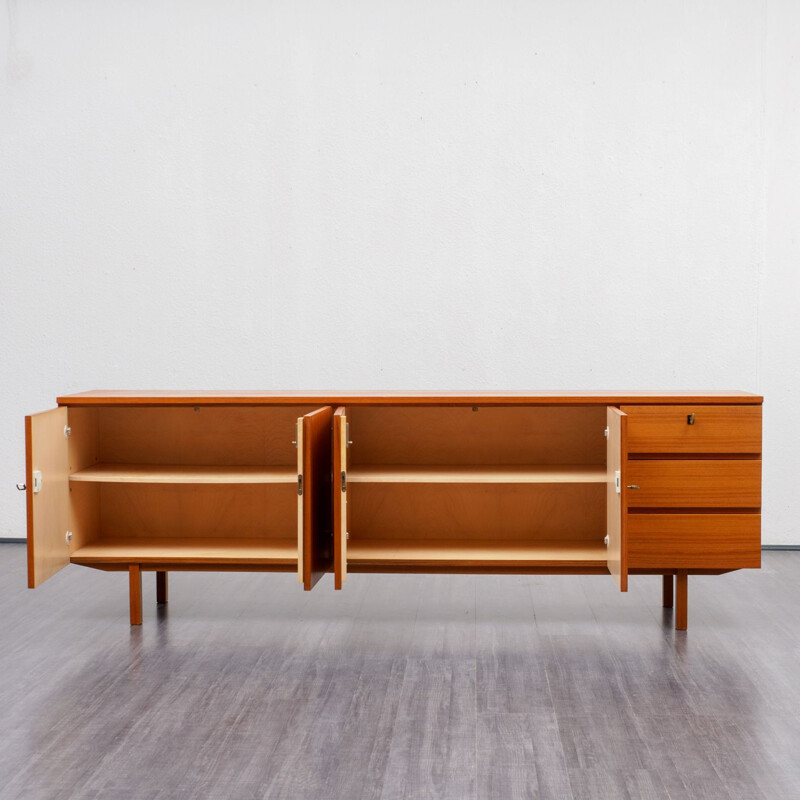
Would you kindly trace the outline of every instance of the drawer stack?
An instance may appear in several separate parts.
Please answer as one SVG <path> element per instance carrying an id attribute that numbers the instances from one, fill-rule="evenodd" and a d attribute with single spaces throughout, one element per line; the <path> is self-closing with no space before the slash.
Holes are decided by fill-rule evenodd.
<path id="1" fill-rule="evenodd" d="M 760 566 L 761 446 L 761 406 L 710 406 L 622 406 L 621 410 L 628 416 L 627 459 L 625 477 L 627 504 L 628 565 L 630 569 L 695 569 L 722 570 Z"/>

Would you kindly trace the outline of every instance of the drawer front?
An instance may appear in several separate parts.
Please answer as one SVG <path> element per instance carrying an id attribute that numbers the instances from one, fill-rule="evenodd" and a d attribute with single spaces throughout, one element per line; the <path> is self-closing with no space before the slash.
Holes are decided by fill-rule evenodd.
<path id="1" fill-rule="evenodd" d="M 761 452 L 761 435 L 762 413 L 761 406 L 700 406 L 622 406 L 621 410 L 628 416 L 628 451 L 634 453 L 728 453 L 757 454 Z M 688 424 L 689 416 L 693 417 L 693 424 Z"/>
<path id="2" fill-rule="evenodd" d="M 715 459 L 687 460 L 629 460 L 627 468 L 625 484 L 640 487 L 626 491 L 628 508 L 759 508 L 761 504 L 761 459 Z"/>
<path id="3" fill-rule="evenodd" d="M 758 568 L 761 562 L 760 514 L 642 514 L 628 515 L 628 564 L 630 568 L 673 569 L 717 569 Z"/>

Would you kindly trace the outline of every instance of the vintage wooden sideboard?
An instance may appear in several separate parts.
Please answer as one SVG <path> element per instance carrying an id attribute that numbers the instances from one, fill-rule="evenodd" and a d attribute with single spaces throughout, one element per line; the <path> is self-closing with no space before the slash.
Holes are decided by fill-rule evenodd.
<path id="1" fill-rule="evenodd" d="M 142 623 L 142 571 L 156 571 L 157 602 L 167 602 L 167 572 L 178 570 L 294 571 L 307 591 L 331 570 L 338 590 L 353 572 L 606 574 L 625 592 L 630 574 L 663 575 L 663 605 L 675 606 L 675 628 L 686 629 L 688 576 L 761 566 L 761 396 L 742 392 L 428 392 L 92 391 L 59 397 L 56 409 L 26 417 L 26 479 L 29 586 L 36 587 L 69 563 L 129 573 L 131 625 Z"/>

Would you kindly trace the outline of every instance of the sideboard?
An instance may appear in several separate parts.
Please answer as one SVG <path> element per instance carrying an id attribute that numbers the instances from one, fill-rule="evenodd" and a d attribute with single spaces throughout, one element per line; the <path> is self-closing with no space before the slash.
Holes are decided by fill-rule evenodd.
<path id="1" fill-rule="evenodd" d="M 350 575 L 364 572 L 605 574 L 626 592 L 630 575 L 663 575 L 663 605 L 675 608 L 675 628 L 687 628 L 688 577 L 761 566 L 761 397 L 747 392 L 428 392 L 92 391 L 58 397 L 56 409 L 26 417 L 26 481 L 29 587 L 38 586 L 69 563 L 129 573 L 130 624 L 142 623 L 142 571 L 156 571 L 156 602 L 166 603 L 170 570 L 294 571 L 307 591 L 327 572 L 334 572 L 334 587 L 341 590 Z"/>

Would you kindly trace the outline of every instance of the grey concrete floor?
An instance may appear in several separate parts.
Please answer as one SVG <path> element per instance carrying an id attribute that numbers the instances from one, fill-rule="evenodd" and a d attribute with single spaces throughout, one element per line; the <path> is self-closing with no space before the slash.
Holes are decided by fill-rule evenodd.
<path id="1" fill-rule="evenodd" d="M 660 577 L 632 577 L 630 593 L 619 594 L 610 577 L 352 575 L 342 593 L 334 593 L 330 575 L 308 594 L 286 574 L 172 573 L 168 609 L 155 606 L 155 577 L 147 572 L 144 626 L 128 627 L 127 576 L 70 566 L 34 592 L 25 588 L 25 545 L 1 544 L 0 554 L 0 798 L 146 800 L 187 798 L 337 800 L 413 798 L 577 800 L 792 799 L 800 798 L 800 552 L 766 552 L 762 570 L 690 579 L 689 632 L 674 632 L 670 612 L 660 609 Z"/>

